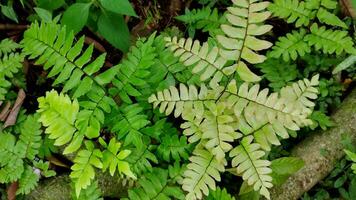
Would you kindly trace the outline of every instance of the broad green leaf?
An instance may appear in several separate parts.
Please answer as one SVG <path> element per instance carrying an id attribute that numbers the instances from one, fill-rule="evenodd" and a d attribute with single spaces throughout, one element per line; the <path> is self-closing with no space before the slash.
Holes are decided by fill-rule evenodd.
<path id="1" fill-rule="evenodd" d="M 10 19 L 16 22 L 17 23 L 18 23 L 18 19 L 16 14 L 12 6 L 9 6 L 1 5 L 1 10 L 2 14 L 9 18 Z"/>
<path id="2" fill-rule="evenodd" d="M 130 44 L 130 33 L 122 15 L 117 14 L 109 12 L 104 12 L 99 16 L 98 23 L 98 30 L 101 35 L 111 44 L 115 47 L 123 51 L 123 52 L 127 52 L 129 48 Z"/>
<path id="3" fill-rule="evenodd" d="M 90 8 L 92 4 L 90 3 L 76 3 L 72 5 L 64 12 L 63 17 L 61 21 L 62 24 L 66 25 L 67 29 L 67 31 L 71 31 L 71 30 L 75 33 L 77 33 L 82 30 L 82 28 L 86 25 L 88 18 Z"/>
<path id="4" fill-rule="evenodd" d="M 109 11 L 119 14 L 131 16 L 137 16 L 132 6 L 129 1 L 130 0 L 100 0 L 101 5 L 106 9 Z"/>
<path id="5" fill-rule="evenodd" d="M 34 8 L 34 9 L 39 17 L 40 17 L 43 22 L 51 22 L 52 20 L 52 13 L 49 11 L 45 9 L 37 7 Z"/>
<path id="6" fill-rule="evenodd" d="M 38 0 L 36 1 L 38 6 L 38 7 L 45 8 L 43 9 L 50 10 L 55 10 L 61 7 L 65 4 L 65 1 L 63 0 Z"/>

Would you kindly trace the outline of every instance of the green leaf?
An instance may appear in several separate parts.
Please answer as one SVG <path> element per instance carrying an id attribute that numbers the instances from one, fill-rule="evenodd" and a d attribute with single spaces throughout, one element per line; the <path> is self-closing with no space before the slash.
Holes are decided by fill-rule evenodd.
<path id="1" fill-rule="evenodd" d="M 101 5 L 106 9 L 109 11 L 119 14 L 131 16 L 137 16 L 132 6 L 129 1 L 130 0 L 100 0 Z"/>
<path id="2" fill-rule="evenodd" d="M 271 163 L 272 174 L 271 175 L 273 179 L 272 182 L 275 185 L 280 185 L 284 183 L 288 178 L 291 175 L 296 172 L 304 166 L 304 162 L 302 159 L 295 157 L 285 157 L 277 159 L 276 159 L 271 162 Z"/>
<path id="3" fill-rule="evenodd" d="M 61 19 L 62 24 L 66 25 L 67 27 L 67 31 L 71 31 L 71 30 L 75 33 L 77 33 L 86 25 L 88 18 L 90 8 L 92 4 L 90 3 L 76 3 L 72 5 L 64 12 L 62 20 Z"/>
<path id="4" fill-rule="evenodd" d="M 34 9 L 39 17 L 40 17 L 42 21 L 47 22 L 51 22 L 52 20 L 52 13 L 49 11 L 48 10 L 37 7 L 34 8 Z"/>
<path id="5" fill-rule="evenodd" d="M 63 0 L 38 0 L 36 1 L 38 6 L 38 7 L 45 8 L 43 9 L 50 10 L 55 10 L 61 7 L 65 4 L 65 1 Z"/>
<path id="6" fill-rule="evenodd" d="M 109 12 L 104 12 L 99 16 L 98 23 L 98 30 L 101 35 L 111 44 L 115 47 L 123 51 L 123 52 L 127 52 L 129 48 L 130 44 L 130 33 L 122 15 L 117 14 Z"/>
<path id="7" fill-rule="evenodd" d="M 252 72 L 250 70 L 246 65 L 244 62 L 240 61 L 237 67 L 237 72 L 241 79 L 247 82 L 257 82 L 261 80 L 261 78 Z"/>
<path id="8" fill-rule="evenodd" d="M 18 19 L 16 14 L 12 6 L 9 6 L 1 5 L 1 11 L 5 16 L 14 21 L 17 23 L 18 23 Z"/>

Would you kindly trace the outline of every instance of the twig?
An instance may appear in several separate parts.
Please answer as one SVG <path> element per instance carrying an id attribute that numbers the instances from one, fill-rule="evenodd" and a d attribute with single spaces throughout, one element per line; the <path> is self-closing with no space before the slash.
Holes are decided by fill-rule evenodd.
<path id="1" fill-rule="evenodd" d="M 24 25 L 10 24 L 0 24 L 0 30 L 23 30 L 28 28 L 29 27 L 28 25 Z"/>
<path id="2" fill-rule="evenodd" d="M 103 45 L 102 46 L 99 42 L 88 36 L 85 36 L 85 43 L 89 45 L 89 44 L 93 44 L 95 49 L 96 49 L 100 52 L 103 53 L 107 52 L 106 51 Z"/>

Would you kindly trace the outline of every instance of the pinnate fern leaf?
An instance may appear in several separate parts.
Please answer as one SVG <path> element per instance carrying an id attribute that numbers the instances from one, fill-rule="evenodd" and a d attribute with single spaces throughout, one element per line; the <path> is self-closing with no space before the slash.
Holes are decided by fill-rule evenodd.
<path id="1" fill-rule="evenodd" d="M 221 189 L 220 187 L 217 187 L 216 190 L 210 190 L 209 195 L 207 198 L 207 200 L 235 200 L 235 197 L 234 197 L 227 192 L 225 188 Z"/>
<path id="2" fill-rule="evenodd" d="M 17 49 L 21 47 L 21 45 L 17 44 L 17 43 L 10 39 L 6 38 L 7 39 L 3 39 L 0 43 L 0 57 L 4 55 L 8 54 L 15 51 Z"/>
<path id="3" fill-rule="evenodd" d="M 25 148 L 24 150 L 27 158 L 31 160 L 33 160 L 38 153 L 39 153 L 39 149 L 41 145 L 42 140 L 41 135 L 42 131 L 41 130 L 41 125 L 38 121 L 38 115 L 33 115 L 35 116 L 28 116 L 21 126 L 20 131 L 19 142 L 18 140 L 19 147 Z"/>
<path id="4" fill-rule="evenodd" d="M 269 52 L 268 56 L 275 58 L 277 58 L 282 57 L 284 61 L 295 60 L 296 60 L 298 56 L 303 56 L 306 54 L 311 52 L 311 49 L 307 42 L 303 41 L 306 34 L 306 30 L 304 29 L 300 29 L 299 32 L 295 31 L 293 31 L 285 36 L 281 37 L 279 37 L 277 42 L 276 42 L 275 46 L 272 47 L 272 51 Z"/>
<path id="5" fill-rule="evenodd" d="M 71 167 L 72 171 L 70 175 L 71 179 L 74 181 L 75 185 L 75 189 L 77 197 L 80 195 L 80 191 L 87 188 L 87 187 L 91 185 L 91 183 L 95 176 L 95 168 L 97 168 L 102 169 L 103 165 L 101 161 L 102 156 L 102 152 L 98 149 L 95 149 L 94 144 L 90 141 L 86 141 L 85 143 L 86 149 L 80 150 L 74 160 L 74 165 Z"/>
<path id="6" fill-rule="evenodd" d="M 223 49 L 220 50 L 220 53 L 224 59 L 237 61 L 237 65 L 241 65 L 242 59 L 250 63 L 254 64 L 263 62 L 266 57 L 255 52 L 262 50 L 267 49 L 273 45 L 269 42 L 264 40 L 258 39 L 255 37 L 266 33 L 272 29 L 272 25 L 264 25 L 262 24 L 266 19 L 270 17 L 271 13 L 265 10 L 269 4 L 269 2 L 257 2 L 253 0 L 233 0 L 233 6 L 228 8 L 228 11 L 226 15 L 227 21 L 230 23 L 221 25 L 221 28 L 226 35 L 218 35 L 217 39 Z"/>
<path id="7" fill-rule="evenodd" d="M 338 55 L 342 53 L 342 52 L 346 52 L 351 54 L 355 53 L 355 49 L 353 46 L 353 42 L 351 37 L 349 37 L 347 31 L 344 31 L 327 29 L 324 26 L 320 27 L 315 23 L 310 27 L 311 34 L 310 34 L 305 37 L 305 41 L 311 46 L 315 46 L 313 47 L 317 50 L 322 50 L 324 54 L 325 53 L 328 54 L 332 54 L 334 53 Z"/>
<path id="8" fill-rule="evenodd" d="M 102 160 L 103 166 L 103 170 L 109 169 L 111 176 L 115 175 L 116 168 L 120 174 L 124 174 L 129 177 L 135 179 L 136 179 L 135 175 L 131 172 L 130 167 L 128 162 L 124 160 L 126 158 L 130 155 L 131 151 L 129 150 L 120 150 L 121 148 L 121 143 L 117 142 L 115 138 L 114 138 L 110 140 L 109 144 L 106 144 L 105 141 L 101 140 L 101 144 L 106 148 L 102 153 L 103 157 Z"/>
<path id="9" fill-rule="evenodd" d="M 33 168 L 29 166 L 27 166 L 19 180 L 19 187 L 17 191 L 16 190 L 16 194 L 25 194 L 23 195 L 30 193 L 30 191 L 34 189 L 38 184 L 39 178 L 40 178 L 40 174 L 37 174 L 35 173 Z"/>
<path id="10" fill-rule="evenodd" d="M 161 169 L 155 168 L 152 173 L 148 173 L 142 178 L 138 180 L 139 187 L 133 189 L 128 192 L 129 199 L 134 200 L 149 200 L 170 199 L 178 199 L 183 200 L 184 196 L 183 191 L 178 187 L 170 184 L 169 179 L 170 178 L 168 174 L 168 170 Z"/>
<path id="11" fill-rule="evenodd" d="M 183 180 L 183 187 L 182 185 L 183 190 L 187 191 L 186 199 L 189 200 L 202 199 L 203 195 L 209 195 L 209 188 L 215 191 L 216 187 L 215 181 L 221 181 L 220 173 L 225 171 L 226 160 L 224 159 L 221 161 L 216 160 L 215 156 L 208 151 L 201 148 L 194 149 L 193 155 L 190 159 L 191 163 L 187 164 L 187 169 L 183 175 L 184 179 Z"/>
<path id="12" fill-rule="evenodd" d="M 312 14 L 310 9 L 307 9 L 306 3 L 304 1 L 294 0 L 274 0 L 272 4 L 270 4 L 268 8 L 273 14 L 275 16 L 285 19 L 289 23 L 295 23 L 296 27 L 305 26 L 307 26 L 310 22 L 311 18 L 313 14 Z"/>
<path id="13" fill-rule="evenodd" d="M 236 173 L 241 174 L 243 179 L 247 181 L 248 185 L 253 185 L 254 190 L 259 192 L 268 199 L 270 199 L 270 195 L 267 189 L 272 187 L 272 178 L 269 174 L 273 171 L 269 167 L 271 162 L 267 160 L 262 160 L 262 158 L 265 154 L 265 152 L 261 150 L 259 144 L 253 143 L 252 144 L 253 138 L 252 136 L 247 136 L 241 140 L 240 145 L 234 148 L 230 153 L 230 157 L 233 157 L 232 164 L 233 167 L 236 167 Z"/>

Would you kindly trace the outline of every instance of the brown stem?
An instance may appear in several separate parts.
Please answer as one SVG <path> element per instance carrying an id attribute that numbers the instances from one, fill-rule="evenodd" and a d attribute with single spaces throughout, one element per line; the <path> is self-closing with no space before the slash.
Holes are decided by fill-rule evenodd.
<path id="1" fill-rule="evenodd" d="M 0 30 L 23 30 L 28 28 L 30 26 L 26 25 L 10 24 L 0 24 Z"/>

